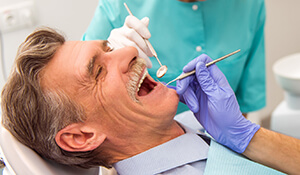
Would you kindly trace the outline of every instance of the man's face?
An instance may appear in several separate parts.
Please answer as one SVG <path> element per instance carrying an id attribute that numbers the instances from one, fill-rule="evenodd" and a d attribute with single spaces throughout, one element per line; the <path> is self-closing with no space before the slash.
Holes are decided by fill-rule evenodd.
<path id="1" fill-rule="evenodd" d="M 178 101 L 178 97 L 175 90 L 169 89 L 160 83 L 154 81 L 147 72 L 146 65 L 138 56 L 138 51 L 133 47 L 126 47 L 112 51 L 111 52 L 105 41 L 68 41 L 61 47 L 46 67 L 42 79 L 42 84 L 44 89 L 61 90 L 66 93 L 70 98 L 83 106 L 88 117 L 86 122 L 89 122 L 97 127 L 102 127 L 102 129 L 112 130 L 112 126 L 120 130 L 124 127 L 139 128 L 144 126 L 159 127 L 172 122 L 172 119 L 176 112 Z"/>

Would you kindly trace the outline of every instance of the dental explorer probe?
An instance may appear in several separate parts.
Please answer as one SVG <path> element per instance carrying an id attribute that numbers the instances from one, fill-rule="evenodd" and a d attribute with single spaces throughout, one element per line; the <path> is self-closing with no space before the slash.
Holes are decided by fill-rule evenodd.
<path id="1" fill-rule="evenodd" d="M 211 65 L 216 63 L 230 56 L 234 55 L 234 54 L 239 52 L 241 50 L 239 49 L 235 51 L 219 58 L 210 62 L 206 64 L 206 67 L 212 66 Z M 179 80 L 191 75 L 195 73 L 195 70 L 188 72 L 183 74 L 172 80 L 165 85 L 167 85 L 177 80 Z"/>
<path id="2" fill-rule="evenodd" d="M 153 55 L 157 60 L 160 65 L 160 68 L 157 70 L 156 75 L 159 78 L 163 77 L 167 71 L 167 69 L 168 69 L 166 65 L 162 65 L 159 59 L 158 58 L 157 54 L 150 42 L 149 43 L 148 39 L 144 39 L 144 40 L 146 43 L 148 47 Z M 124 5 L 130 15 L 133 16 L 132 12 L 131 12 L 126 3 L 124 3 Z"/>

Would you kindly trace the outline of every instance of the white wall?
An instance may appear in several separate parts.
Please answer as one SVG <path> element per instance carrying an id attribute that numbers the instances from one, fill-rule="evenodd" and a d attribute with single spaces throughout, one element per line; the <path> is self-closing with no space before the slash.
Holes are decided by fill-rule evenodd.
<path id="1" fill-rule="evenodd" d="M 267 80 L 267 105 L 264 109 L 254 113 L 250 114 L 250 119 L 259 122 L 260 119 L 266 118 L 270 116 L 272 112 L 283 99 L 283 91 L 276 82 L 272 69 L 272 67 L 276 60 L 280 59 L 284 56 L 300 52 L 300 10 L 299 12 L 300 4 L 300 0 L 265 0 L 266 4 L 267 16 L 265 32 L 266 48 L 266 58 Z"/>
<path id="2" fill-rule="evenodd" d="M 267 68 L 267 107 L 260 111 L 250 114 L 249 118 L 255 122 L 259 123 L 261 119 L 269 116 L 274 109 L 283 99 L 283 92 L 275 81 L 272 70 L 272 66 L 276 60 L 282 57 L 293 53 L 300 52 L 300 13 L 299 9 L 300 5 L 300 0 L 265 0 L 267 9 L 266 36 L 266 54 L 267 58 L 266 62 Z M 98 2 L 98 0 L 35 0 L 35 5 L 36 3 L 38 25 L 45 25 L 57 28 L 66 33 L 69 39 L 74 40 L 79 39 L 87 27 L 92 17 Z M 6 67 L 10 69 L 18 46 L 34 28 L 29 28 L 4 34 L 4 44 Z M 25 0 L 0 0 L 0 7 L 20 2 Z M 0 79 L 0 88 L 2 89 L 4 82 L 1 72 Z"/>
<path id="3" fill-rule="evenodd" d="M 14 60 L 17 49 L 21 42 L 25 39 L 27 35 L 33 31 L 36 26 L 47 26 L 51 27 L 56 28 L 64 32 L 69 40 L 79 40 L 84 32 L 88 26 L 93 16 L 95 10 L 99 0 L 34 0 L 35 4 L 36 16 L 37 21 L 36 25 L 30 28 L 27 28 L 8 33 L 3 33 L 4 43 L 4 51 L 5 65 L 8 73 Z M 28 0 L 0 0 L 0 7 L 11 5 Z M 2 89 L 5 81 L 3 80 L 2 69 L 0 72 L 0 88 Z"/>

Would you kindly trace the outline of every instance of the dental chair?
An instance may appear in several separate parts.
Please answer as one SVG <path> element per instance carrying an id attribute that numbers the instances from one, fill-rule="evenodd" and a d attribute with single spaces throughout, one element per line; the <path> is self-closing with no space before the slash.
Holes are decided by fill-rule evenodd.
<path id="1" fill-rule="evenodd" d="M 35 152 L 29 148 L 22 144 L 15 138 L 11 135 L 9 131 L 7 130 L 0 124 L 0 138 L 1 154 L 6 166 L 2 174 L 17 175 L 100 175 L 99 167 L 95 168 L 87 169 L 83 169 L 71 167 L 59 164 L 46 160 L 41 157 Z"/>

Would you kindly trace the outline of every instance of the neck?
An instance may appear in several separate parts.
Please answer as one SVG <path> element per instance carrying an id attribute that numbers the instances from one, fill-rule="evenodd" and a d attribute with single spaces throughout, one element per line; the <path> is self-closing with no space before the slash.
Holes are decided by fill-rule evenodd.
<path id="1" fill-rule="evenodd" d="M 142 131 L 144 132 L 140 132 L 140 130 L 136 130 L 135 132 L 132 132 L 124 137 L 124 134 L 122 134 L 122 137 L 112 137 L 107 139 L 103 146 L 107 153 L 107 154 L 112 155 L 112 159 L 111 163 L 115 163 L 119 161 L 123 160 L 141 153 L 150 149 L 156 146 L 160 145 L 173 139 L 185 133 L 184 131 L 178 123 L 174 120 L 171 126 L 167 128 L 154 130 L 149 130 L 148 132 Z"/>

